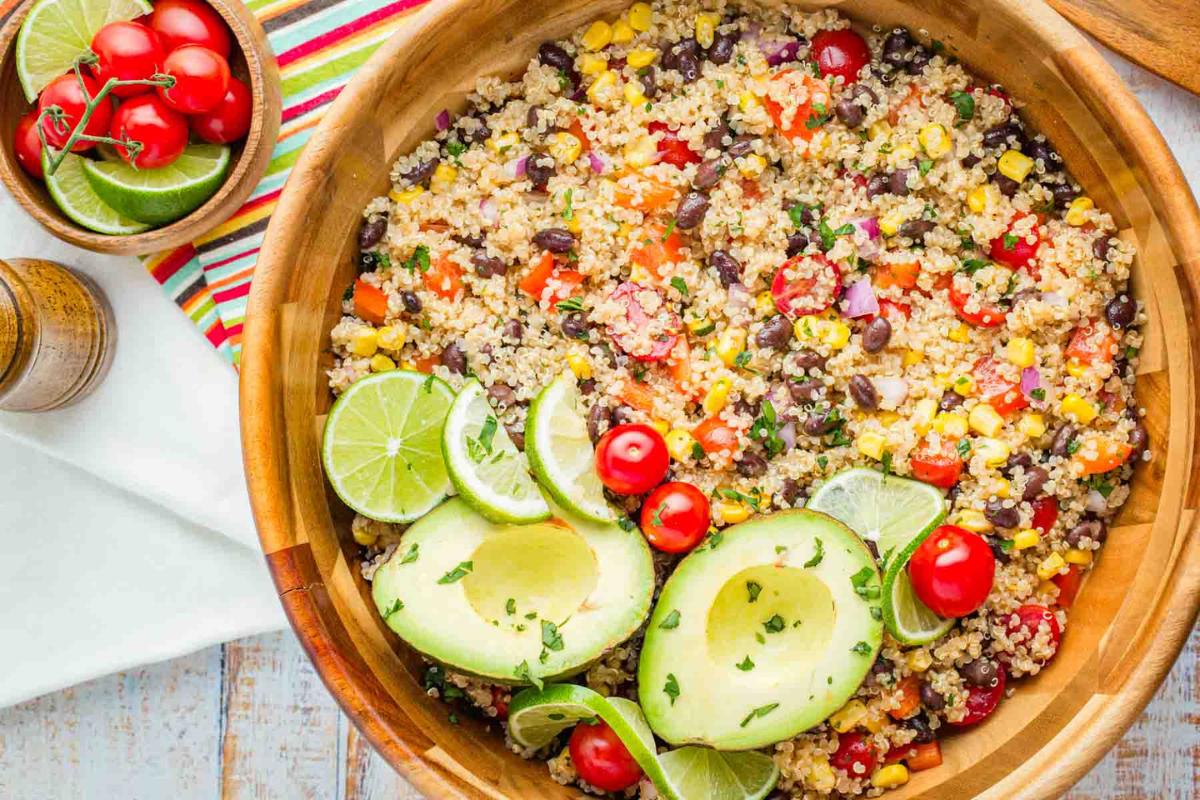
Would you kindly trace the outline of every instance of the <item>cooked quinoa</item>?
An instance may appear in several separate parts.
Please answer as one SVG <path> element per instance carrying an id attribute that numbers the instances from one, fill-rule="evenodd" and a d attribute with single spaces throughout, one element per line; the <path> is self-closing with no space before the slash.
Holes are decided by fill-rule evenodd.
<path id="1" fill-rule="evenodd" d="M 900 30 L 862 29 L 873 59 L 850 87 L 842 77 L 821 78 L 808 56 L 814 35 L 850 24 L 831 9 L 814 13 L 724 0 L 672 0 L 627 12 L 616 26 L 586 28 L 542 48 L 519 79 L 481 78 L 462 117 L 439 120 L 439 134 L 395 162 L 392 191 L 365 209 L 359 277 L 330 336 L 337 361 L 328 378 L 336 394 L 367 373 L 400 367 L 434 373 L 458 389 L 469 374 L 479 378 L 518 448 L 530 399 L 567 365 L 579 378 L 593 440 L 617 422 L 647 422 L 665 434 L 672 457 L 671 479 L 692 483 L 713 497 L 713 526 L 802 503 L 820 481 L 851 466 L 872 466 L 934 482 L 950 468 L 950 521 L 986 537 L 998 562 L 987 603 L 930 646 L 908 648 L 890 638 L 851 705 L 853 725 L 827 723 L 774 747 L 782 796 L 806 798 L 878 795 L 887 786 L 829 763 L 847 730 L 856 729 L 881 753 L 933 740 L 966 714 L 967 687 L 987 664 L 1003 663 L 1011 680 L 1035 675 L 1058 646 L 1045 620 L 1033 636 L 1009 634 L 1013 611 L 1025 604 L 1045 605 L 1063 630 L 1074 586 L 1106 539 L 1107 522 L 1126 499 L 1133 464 L 1150 456 L 1133 391 L 1143 312 L 1126 290 L 1134 251 L 1070 178 L 1050 144 L 1020 121 L 1018 99 L 980 82 L 938 45 Z M 640 635 L 609 652 L 580 678 L 603 694 L 633 696 Z M 489 716 L 502 716 L 511 690 L 439 672 L 432 693 L 451 685 Z M 359 518 L 353 524 L 368 579 L 402 528 Z M 540 753 L 558 781 L 577 777 L 566 750 Z M 893 719 L 912 680 L 919 682 L 920 709 Z M 659 587 L 677 557 L 655 554 Z M 640 498 L 612 498 L 633 516 Z"/>

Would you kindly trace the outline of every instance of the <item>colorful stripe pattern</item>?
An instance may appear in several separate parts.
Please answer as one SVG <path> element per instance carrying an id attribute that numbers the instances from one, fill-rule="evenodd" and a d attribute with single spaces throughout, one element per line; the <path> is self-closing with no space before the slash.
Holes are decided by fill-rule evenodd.
<path id="1" fill-rule="evenodd" d="M 280 136 L 265 174 L 245 204 L 228 220 L 192 245 L 146 258 L 144 264 L 176 304 L 188 315 L 224 357 L 236 366 L 240 360 L 241 337 L 251 280 L 264 233 L 284 184 L 302 148 L 327 109 L 358 68 L 402 24 L 405 17 L 429 0 L 247 0 L 247 4 L 262 24 L 276 57 L 282 80 L 283 108 Z"/>

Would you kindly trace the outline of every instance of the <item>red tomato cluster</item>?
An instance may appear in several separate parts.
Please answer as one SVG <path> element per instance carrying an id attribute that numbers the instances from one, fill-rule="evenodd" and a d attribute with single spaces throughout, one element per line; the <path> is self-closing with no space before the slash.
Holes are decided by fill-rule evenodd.
<path id="1" fill-rule="evenodd" d="M 231 33 L 218 13 L 200 0 L 161 0 L 150 15 L 137 21 L 115 21 L 98 30 L 90 45 L 94 59 L 77 74 L 72 71 L 55 79 L 40 94 L 36 108 L 29 111 L 16 128 L 14 150 L 19 163 L 32 177 L 42 178 L 41 158 L 42 142 L 38 134 L 38 119 L 46 142 L 55 149 L 64 147 L 85 115 L 88 106 L 110 80 L 119 81 L 95 107 L 81 133 L 89 137 L 112 140 L 118 156 L 140 168 L 159 168 L 173 163 L 185 149 L 191 135 L 210 144 L 228 144 L 245 137 L 251 125 L 252 97 L 245 83 L 231 75 L 228 61 L 232 44 Z M 97 145 L 93 139 L 76 138 L 71 152 L 87 152 Z"/>

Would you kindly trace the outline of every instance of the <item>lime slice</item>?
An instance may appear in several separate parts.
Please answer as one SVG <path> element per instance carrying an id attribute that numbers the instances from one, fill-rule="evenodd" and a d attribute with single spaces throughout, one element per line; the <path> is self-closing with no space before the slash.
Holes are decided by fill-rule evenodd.
<path id="1" fill-rule="evenodd" d="M 84 158 L 74 154 L 68 154 L 52 176 L 49 170 L 49 156 L 43 151 L 42 162 L 47 188 L 52 198 L 67 217 L 90 230 L 109 235 L 128 235 L 146 231 L 150 226 L 124 216 L 108 205 L 95 193 L 84 174 Z"/>
<path id="2" fill-rule="evenodd" d="M 928 535 L 918 538 L 902 555 L 890 564 L 883 583 L 883 604 L 884 622 L 890 634 L 903 644 L 912 646 L 928 644 L 940 638 L 952 629 L 957 620 L 940 617 L 933 612 L 916 596 L 905 567 L 912 552 Z"/>
<path id="3" fill-rule="evenodd" d="M 493 522 L 530 523 L 546 520 L 552 515 L 550 509 L 529 472 L 528 462 L 524 454 L 516 448 L 488 402 L 483 386 L 473 378 L 458 394 L 446 419 L 442 440 L 442 452 L 451 479 L 460 496 L 482 515 Z"/>
<path id="4" fill-rule="evenodd" d="M 516 695 L 510 703 L 508 725 L 510 737 L 521 746 L 537 749 L 543 747 L 562 731 L 580 722 L 599 718 L 609 725 L 666 800 L 761 800 L 775 786 L 779 774 L 772 759 L 759 752 L 722 752 L 690 745 L 658 756 L 652 734 L 639 705 L 623 698 L 605 698 L 589 688 L 571 684 L 559 684 L 540 689 L 527 689 Z"/>
<path id="5" fill-rule="evenodd" d="M 440 449 L 444 420 L 455 395 L 448 384 L 433 376 L 401 369 L 366 376 L 352 384 L 334 403 L 325 425 L 321 456 L 327 477 L 339 497 L 351 508 L 370 519 L 404 523 L 414 521 L 439 504 L 452 489 Z"/>
<path id="6" fill-rule="evenodd" d="M 526 451 L 534 474 L 555 500 L 568 509 L 584 517 L 601 522 L 613 521 L 616 517 L 604 498 L 603 487 L 595 470 L 593 448 L 588 434 L 586 422 L 580 411 L 580 397 L 574 375 L 569 371 L 565 371 L 542 390 L 531 404 L 526 425 Z"/>
<path id="7" fill-rule="evenodd" d="M 207 201 L 222 185 L 230 166 L 230 149 L 224 146 L 207 144 L 190 145 L 171 165 L 152 169 L 136 169 L 124 161 L 86 161 L 83 166 L 88 181 L 99 197 L 120 213 L 133 219 L 153 225 L 163 225 L 184 217 Z"/>
<path id="8" fill-rule="evenodd" d="M 15 62 L 17 73 L 27 100 L 31 103 L 36 102 L 39 93 L 55 78 L 71 70 L 76 60 L 89 51 L 93 36 L 109 22 L 131 20 L 152 12 L 151 4 L 143 0 L 39 0 L 32 7 L 22 24 L 16 40 Z"/>

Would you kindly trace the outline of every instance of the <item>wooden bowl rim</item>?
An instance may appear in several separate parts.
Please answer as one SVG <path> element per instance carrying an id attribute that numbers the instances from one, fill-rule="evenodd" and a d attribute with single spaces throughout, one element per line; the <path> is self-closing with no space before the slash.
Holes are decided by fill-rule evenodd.
<path id="1" fill-rule="evenodd" d="M 145 255 L 174 248 L 191 242 L 227 220 L 247 199 L 265 172 L 278 137 L 282 108 L 281 84 L 275 58 L 261 25 L 242 0 L 205 0 L 228 24 L 246 63 L 253 101 L 251 126 L 233 167 L 218 191 L 201 206 L 186 216 L 168 225 L 132 235 L 114 236 L 91 231 L 71 221 L 57 208 L 48 211 L 27 187 L 24 174 L 5 149 L 0 148 L 0 181 L 32 217 L 59 239 L 91 251 L 123 255 Z M 0 68 L 6 66 L 13 52 L 19 28 L 36 0 L 25 0 L 12 11 L 0 32 Z"/>
<path id="2" fill-rule="evenodd" d="M 976 797 L 993 799 L 1057 797 L 1093 767 L 1137 718 L 1171 668 L 1200 613 L 1200 519 L 1184 505 L 1198 492 L 1197 474 L 1185 474 L 1178 509 L 1181 544 L 1164 580 L 1166 588 L 1147 616 L 1153 630 L 1140 632 L 1139 641 L 1149 639 L 1116 692 L 1123 701 L 1077 711 L 1038 752 Z M 1086 100 L 1109 111 L 1121 141 L 1140 143 L 1134 159 L 1152 185 L 1182 187 L 1182 191 L 1160 192 L 1161 216 L 1177 252 L 1185 254 L 1178 267 L 1185 277 L 1178 290 L 1189 315 L 1200 311 L 1200 209 L 1168 145 L 1138 100 L 1094 46 L 1066 20 L 1041 1 L 1000 0 L 1054 41 L 1068 45 L 1074 59 L 1055 65 L 1067 76 L 1093 85 Z M 279 540 L 291 516 L 285 494 L 279 490 L 271 443 L 281 420 L 273 411 L 280 388 L 271 352 L 278 329 L 264 322 L 283 298 L 291 265 L 275 253 L 287 249 L 272 244 L 271 233 L 299 214 L 309 199 L 296 191 L 285 191 L 280 199 L 260 257 L 248 305 L 240 386 L 240 403 L 245 467 L 253 514 L 265 553 L 272 539 Z M 322 605 L 312 590 L 319 588 L 286 564 L 267 560 L 290 623 L 331 694 L 372 745 L 421 792 L 431 797 L 460 796 L 462 784 L 481 785 L 476 777 L 459 775 L 459 785 L 405 742 L 392 740 L 372 711 L 370 699 L 321 621 Z M 425 7 L 373 55 L 331 108 L 294 168 L 293 185 L 309 185 L 305 178 L 319 176 L 361 103 L 358 94 L 371 78 L 389 72 L 404 51 L 449 23 L 476 0 L 443 0 Z M 1192 372 L 1184 389 L 1192 437 L 1183 447 L 1190 458 L 1200 417 L 1195 394 L 1200 350 L 1193 320 L 1190 357 Z M 482 787 L 489 796 L 501 797 L 493 787 Z"/>

